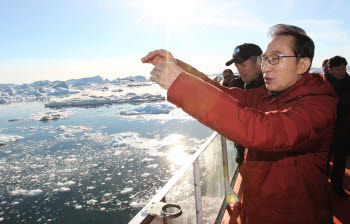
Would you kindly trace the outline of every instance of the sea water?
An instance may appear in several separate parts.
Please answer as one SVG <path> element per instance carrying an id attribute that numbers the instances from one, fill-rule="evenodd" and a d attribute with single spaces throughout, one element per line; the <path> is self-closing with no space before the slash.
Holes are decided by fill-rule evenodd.
<path id="1" fill-rule="evenodd" d="M 32 101 L 0 105 L 0 223 L 128 223 L 140 210 L 145 203 L 163 186 L 181 166 L 184 160 L 203 144 L 212 131 L 187 115 L 179 109 L 164 101 L 153 102 L 114 104 L 84 107 L 45 108 L 45 101 Z M 54 119 L 41 119 L 52 114 L 60 115 Z M 141 87 L 134 86 L 131 92 L 137 92 Z"/>

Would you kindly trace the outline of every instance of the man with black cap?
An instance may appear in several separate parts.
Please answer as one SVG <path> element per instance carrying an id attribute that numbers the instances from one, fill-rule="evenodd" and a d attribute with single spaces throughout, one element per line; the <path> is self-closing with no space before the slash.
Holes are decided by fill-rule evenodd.
<path id="1" fill-rule="evenodd" d="M 243 89 L 248 89 L 257 88 L 264 84 L 264 82 L 261 70 L 261 66 L 258 64 L 257 59 L 262 53 L 262 51 L 260 47 L 254 44 L 250 43 L 244 43 L 244 44 L 237 46 L 234 51 L 233 57 L 226 63 L 226 67 L 234 63 L 240 76 L 232 81 L 230 87 L 237 87 Z"/>
<path id="2" fill-rule="evenodd" d="M 231 81 L 230 87 L 236 87 L 242 89 L 252 89 L 257 88 L 264 85 L 263 74 L 262 76 L 261 67 L 256 59 L 263 53 L 260 47 L 254 44 L 250 43 L 244 43 L 244 44 L 237 46 L 234 51 L 233 57 L 226 63 L 226 67 L 234 63 L 240 76 L 241 77 L 235 78 Z M 244 162 L 244 155 L 245 147 L 240 145 L 236 144 L 237 152 L 236 158 L 236 162 L 240 165 Z"/>

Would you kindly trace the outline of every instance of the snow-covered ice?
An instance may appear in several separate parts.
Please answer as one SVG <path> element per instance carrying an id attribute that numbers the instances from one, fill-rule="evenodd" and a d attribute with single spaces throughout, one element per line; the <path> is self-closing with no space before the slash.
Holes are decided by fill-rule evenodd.
<path id="1" fill-rule="evenodd" d="M 9 144 L 16 141 L 23 139 L 25 137 L 14 135 L 4 135 L 0 134 L 0 146 Z"/>
<path id="2" fill-rule="evenodd" d="M 58 110 L 60 111 L 53 111 L 41 112 L 34 114 L 31 115 L 30 118 L 36 120 L 42 121 L 57 120 L 66 118 L 74 114 L 74 112 L 72 111 Z"/>
<path id="3" fill-rule="evenodd" d="M 44 192 L 40 189 L 31 190 L 27 191 L 29 190 L 17 189 L 19 190 L 15 190 L 11 192 L 10 191 L 10 195 L 15 196 L 36 196 L 41 194 Z"/>
<path id="4" fill-rule="evenodd" d="M 133 191 L 133 188 L 129 187 L 124 188 L 120 193 L 123 194 L 125 194 L 129 193 Z"/>
<path id="5" fill-rule="evenodd" d="M 176 108 L 176 107 L 168 103 L 156 103 L 150 104 L 152 103 L 148 103 L 140 105 L 139 105 L 129 109 L 121 111 L 120 114 L 125 115 L 130 115 L 149 114 L 167 114 L 172 110 Z"/>

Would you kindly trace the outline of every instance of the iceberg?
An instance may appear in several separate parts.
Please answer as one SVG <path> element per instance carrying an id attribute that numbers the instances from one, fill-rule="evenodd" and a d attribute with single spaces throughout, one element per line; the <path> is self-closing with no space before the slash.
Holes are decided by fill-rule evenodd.
<path id="1" fill-rule="evenodd" d="M 161 104 L 159 103 L 153 104 L 147 103 L 149 104 L 145 104 L 134 107 L 128 110 L 124 110 L 119 113 L 122 115 L 130 115 L 149 114 L 167 114 L 172 110 L 176 108 L 176 107 L 170 104 L 165 103 Z"/>

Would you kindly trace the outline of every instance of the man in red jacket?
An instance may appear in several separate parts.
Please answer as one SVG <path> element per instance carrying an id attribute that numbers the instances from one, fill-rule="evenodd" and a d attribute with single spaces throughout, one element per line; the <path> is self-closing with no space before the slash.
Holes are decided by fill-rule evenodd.
<path id="1" fill-rule="evenodd" d="M 338 98 L 333 88 L 321 74 L 312 74 L 308 73 L 314 54 L 314 43 L 301 28 L 283 24 L 279 24 L 271 28 L 270 34 L 272 38 L 260 60 L 265 83 L 262 87 L 246 91 L 236 88 L 226 88 L 202 76 L 200 72 L 191 66 L 173 57 L 171 53 L 164 50 L 158 50 L 151 52 L 141 60 L 145 63 L 151 63 L 156 66 L 151 72 L 151 80 L 168 90 L 167 99 L 201 122 L 229 139 L 242 145 L 246 146 L 245 160 L 241 168 L 243 197 L 241 217 L 242 223 L 256 224 L 269 223 L 305 223 L 330 224 L 332 220 L 328 191 L 327 160 L 333 133 Z"/>

